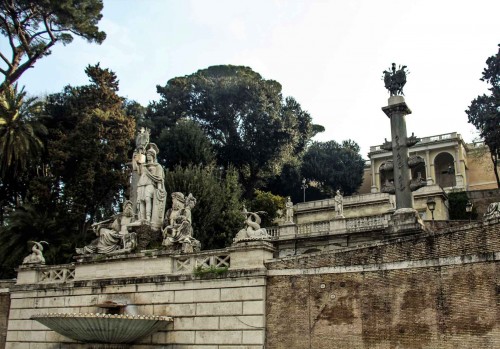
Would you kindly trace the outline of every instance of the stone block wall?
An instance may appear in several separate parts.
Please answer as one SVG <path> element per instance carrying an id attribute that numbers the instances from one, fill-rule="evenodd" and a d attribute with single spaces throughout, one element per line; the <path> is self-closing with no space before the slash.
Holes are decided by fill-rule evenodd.
<path id="1" fill-rule="evenodd" d="M 400 239 L 368 248 L 354 249 L 341 252 L 319 253 L 308 256 L 286 258 L 268 263 L 267 312 L 266 349 L 285 349 L 388 348 L 423 349 L 446 348 L 460 349 L 479 348 L 500 348 L 500 223 L 498 219 L 487 225 L 479 223 L 451 228 L 439 232 Z"/>
<path id="2" fill-rule="evenodd" d="M 4 349 L 5 345 L 8 323 L 8 319 L 10 304 L 10 288 L 14 285 L 14 281 L 10 280 L 0 280 L 0 349 Z"/>
<path id="3" fill-rule="evenodd" d="M 266 270 L 262 261 L 271 259 L 274 249 L 271 243 L 257 239 L 237 243 L 226 249 L 187 254 L 173 254 L 166 251 L 143 251 L 131 254 L 103 256 L 79 256 L 75 263 L 63 265 L 31 265 L 19 267 L 16 284 L 10 288 L 10 308 L 6 342 L 6 349 L 123 349 L 150 349 L 154 348 L 179 349 L 263 349 L 265 339 L 265 320 Z M 110 302 L 126 305 L 122 313 L 133 315 L 171 316 L 174 320 L 162 329 L 129 345 L 80 343 L 60 335 L 30 317 L 34 315 L 53 313 L 107 313 L 106 304 Z"/>
<path id="4" fill-rule="evenodd" d="M 196 276 L 192 274 L 136 277 L 75 281 L 66 283 L 39 285 L 34 284 L 16 285 L 11 291 L 12 298 L 6 348 L 11 349 L 68 349 L 94 348 L 94 346 L 73 341 L 54 332 L 36 321 L 30 319 L 31 315 L 43 313 L 101 313 L 105 311 L 95 305 L 108 301 L 127 304 L 125 312 L 131 314 L 160 315 L 173 317 L 173 322 L 161 330 L 130 346 L 131 349 L 150 349 L 155 348 L 180 349 L 263 349 L 265 337 L 265 291 L 266 285 L 265 270 L 230 271 L 221 276 Z"/>

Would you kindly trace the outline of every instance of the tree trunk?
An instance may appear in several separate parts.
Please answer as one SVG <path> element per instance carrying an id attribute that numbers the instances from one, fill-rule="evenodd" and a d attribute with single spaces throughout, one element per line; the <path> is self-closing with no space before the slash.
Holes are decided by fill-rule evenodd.
<path id="1" fill-rule="evenodd" d="M 498 171 L 498 156 L 491 153 L 491 159 L 493 164 L 493 168 L 497 183 L 497 188 L 499 188 L 500 190 L 500 179 Z"/>

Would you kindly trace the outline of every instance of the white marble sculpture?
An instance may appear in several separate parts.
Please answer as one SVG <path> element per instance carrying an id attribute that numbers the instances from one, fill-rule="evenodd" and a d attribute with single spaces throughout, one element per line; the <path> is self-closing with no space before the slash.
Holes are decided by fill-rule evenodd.
<path id="1" fill-rule="evenodd" d="M 260 228 L 261 219 L 259 215 L 267 213 L 262 211 L 256 212 L 249 212 L 244 205 L 242 213 L 245 217 L 245 221 L 246 227 L 240 230 L 236 235 L 232 242 L 236 243 L 245 241 L 260 240 L 270 240 L 271 237 L 268 234 L 265 228 Z"/>
<path id="2" fill-rule="evenodd" d="M 141 222 L 148 224 L 155 230 L 160 229 L 164 219 L 166 196 L 164 181 L 164 171 L 161 165 L 157 162 L 156 157 L 159 149 L 153 143 L 149 143 L 148 147 L 145 152 L 145 158 L 141 152 L 142 146 L 136 150 L 132 162 L 132 168 L 135 173 L 136 183 L 133 183 L 132 190 L 136 190 L 134 197 L 136 200 L 136 210 L 138 218 Z"/>
<path id="3" fill-rule="evenodd" d="M 45 264 L 45 259 L 43 255 L 43 248 L 42 244 L 49 244 L 45 241 L 35 242 L 36 241 L 31 241 L 29 242 L 33 243 L 32 249 L 32 253 L 26 257 L 24 259 L 22 263 L 23 265 L 30 264 Z"/>
<path id="4" fill-rule="evenodd" d="M 98 237 L 88 245 L 81 248 L 76 249 L 76 254 L 100 254 L 123 253 L 130 252 L 134 250 L 137 244 L 136 233 L 128 231 L 132 227 L 137 226 L 134 218 L 132 204 L 131 200 L 124 203 L 123 213 L 117 216 L 114 220 L 110 219 L 102 222 L 95 223 L 91 226 Z"/>
<path id="5" fill-rule="evenodd" d="M 201 247 L 200 242 L 193 237 L 192 219 L 192 215 L 191 211 L 196 204 L 196 198 L 191 193 L 185 198 L 184 194 L 180 192 L 174 192 L 172 195 L 172 208 L 167 211 L 166 218 L 166 226 L 163 230 L 163 240 L 162 245 L 164 246 L 169 250 L 178 251 L 182 253 L 190 253 L 199 251 Z"/>
<path id="6" fill-rule="evenodd" d="M 337 190 L 334 198 L 335 206 L 335 210 L 337 213 L 337 217 L 340 218 L 344 218 L 343 211 L 343 197 L 339 190 Z"/>
<path id="7" fill-rule="evenodd" d="M 294 213 L 293 208 L 293 202 L 292 202 L 290 197 L 288 195 L 285 205 L 285 223 L 293 223 L 293 217 Z"/>
<path id="8" fill-rule="evenodd" d="M 496 218 L 500 218 L 500 202 L 494 202 L 489 205 L 486 212 L 483 217 L 484 220 L 488 220 Z"/>

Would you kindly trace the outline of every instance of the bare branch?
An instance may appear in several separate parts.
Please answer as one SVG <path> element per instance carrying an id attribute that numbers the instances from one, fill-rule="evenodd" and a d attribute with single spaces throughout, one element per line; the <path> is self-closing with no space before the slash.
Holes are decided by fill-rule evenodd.
<path id="1" fill-rule="evenodd" d="M 3 53 L 0 52 L 0 58 L 10 67 L 8 68 L 12 68 L 12 63 L 5 57 Z"/>

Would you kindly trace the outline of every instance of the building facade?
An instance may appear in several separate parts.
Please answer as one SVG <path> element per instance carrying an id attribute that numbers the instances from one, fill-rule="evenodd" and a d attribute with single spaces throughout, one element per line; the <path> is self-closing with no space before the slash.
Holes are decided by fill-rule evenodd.
<path id="1" fill-rule="evenodd" d="M 424 159 L 424 163 L 412 170 L 411 178 L 415 179 L 419 177 L 426 180 L 428 185 L 436 184 L 448 192 L 454 190 L 464 190 L 469 191 L 478 190 L 493 189 L 497 187 L 492 165 L 487 147 L 482 143 L 466 144 L 459 133 L 453 132 L 445 134 L 423 137 L 420 142 L 410 149 L 410 155 L 417 155 Z M 387 161 L 392 159 L 392 152 L 381 149 L 381 145 L 371 146 L 368 156 L 370 160 L 366 164 L 363 183 L 359 190 L 359 194 L 374 193 L 379 193 L 384 182 L 394 180 L 389 176 L 384 176 L 380 169 Z"/>

